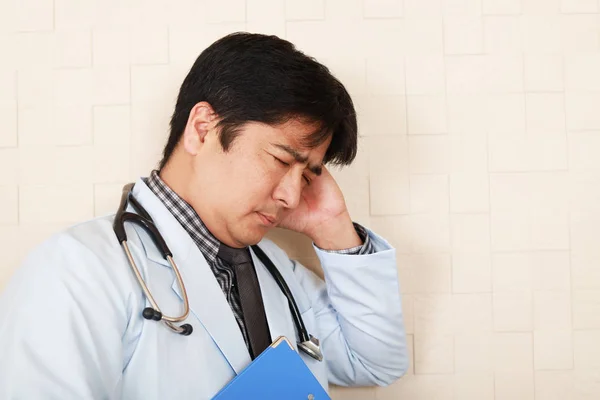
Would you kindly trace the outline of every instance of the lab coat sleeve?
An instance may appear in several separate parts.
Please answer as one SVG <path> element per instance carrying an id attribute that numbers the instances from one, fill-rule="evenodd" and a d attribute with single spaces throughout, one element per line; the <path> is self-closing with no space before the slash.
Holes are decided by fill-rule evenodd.
<path id="1" fill-rule="evenodd" d="M 371 239 L 375 248 L 375 253 L 362 255 L 348 255 L 326 252 L 314 246 L 324 272 L 325 281 L 295 261 L 295 274 L 309 297 L 315 316 L 322 348 L 327 364 L 330 383 L 343 386 L 386 386 L 398 379 L 406 373 L 409 363 L 396 263 L 395 250 L 383 238 L 368 230 Z"/>
<path id="2" fill-rule="evenodd" d="M 122 370 L 122 336 L 126 326 L 127 317 L 122 304 L 125 300 L 115 286 L 109 267 L 73 237 L 62 233 L 40 245 L 29 255 L 10 281 L 0 300 L 0 399 L 112 399 L 118 397 L 118 384 Z"/>

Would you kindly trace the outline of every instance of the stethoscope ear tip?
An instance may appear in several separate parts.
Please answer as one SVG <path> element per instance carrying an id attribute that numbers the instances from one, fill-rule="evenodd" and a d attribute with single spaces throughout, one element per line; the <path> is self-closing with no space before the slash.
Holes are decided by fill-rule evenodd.
<path id="1" fill-rule="evenodd" d="M 150 307 L 148 307 L 144 309 L 142 314 L 145 319 L 150 320 L 160 321 L 162 318 L 162 313 Z"/>
<path id="2" fill-rule="evenodd" d="M 183 329 L 181 333 L 184 336 L 189 336 L 193 331 L 193 327 L 189 324 L 184 324 L 179 327 Z"/>

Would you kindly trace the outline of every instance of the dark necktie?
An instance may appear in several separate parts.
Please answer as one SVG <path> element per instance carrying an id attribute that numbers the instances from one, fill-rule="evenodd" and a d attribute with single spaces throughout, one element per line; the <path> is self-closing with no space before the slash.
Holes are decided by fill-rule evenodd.
<path id="1" fill-rule="evenodd" d="M 264 350 L 271 344 L 269 329 L 259 284 L 253 264 L 251 256 L 248 248 L 237 249 L 225 245 L 221 243 L 218 253 L 218 257 L 222 259 L 234 268 L 237 285 L 242 311 L 244 321 L 251 350 L 252 359 L 256 358 Z"/>

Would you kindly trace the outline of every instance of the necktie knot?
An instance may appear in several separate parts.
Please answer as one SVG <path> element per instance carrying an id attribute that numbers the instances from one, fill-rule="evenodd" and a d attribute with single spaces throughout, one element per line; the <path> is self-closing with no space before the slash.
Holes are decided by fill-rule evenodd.
<path id="1" fill-rule="evenodd" d="M 238 265 L 245 263 L 252 263 L 251 256 L 248 247 L 242 248 L 233 248 L 222 243 L 221 242 L 218 252 L 217 256 L 229 264 L 233 266 Z"/>

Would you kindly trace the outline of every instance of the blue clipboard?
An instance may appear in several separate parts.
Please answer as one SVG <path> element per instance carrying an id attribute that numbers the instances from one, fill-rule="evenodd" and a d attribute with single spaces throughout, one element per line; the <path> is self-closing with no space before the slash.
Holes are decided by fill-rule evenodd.
<path id="1" fill-rule="evenodd" d="M 212 400 L 233 400 L 246 399 L 279 400 L 283 399 L 290 400 L 332 400 L 293 347 L 287 338 L 282 336 L 275 341 L 221 390 Z"/>

